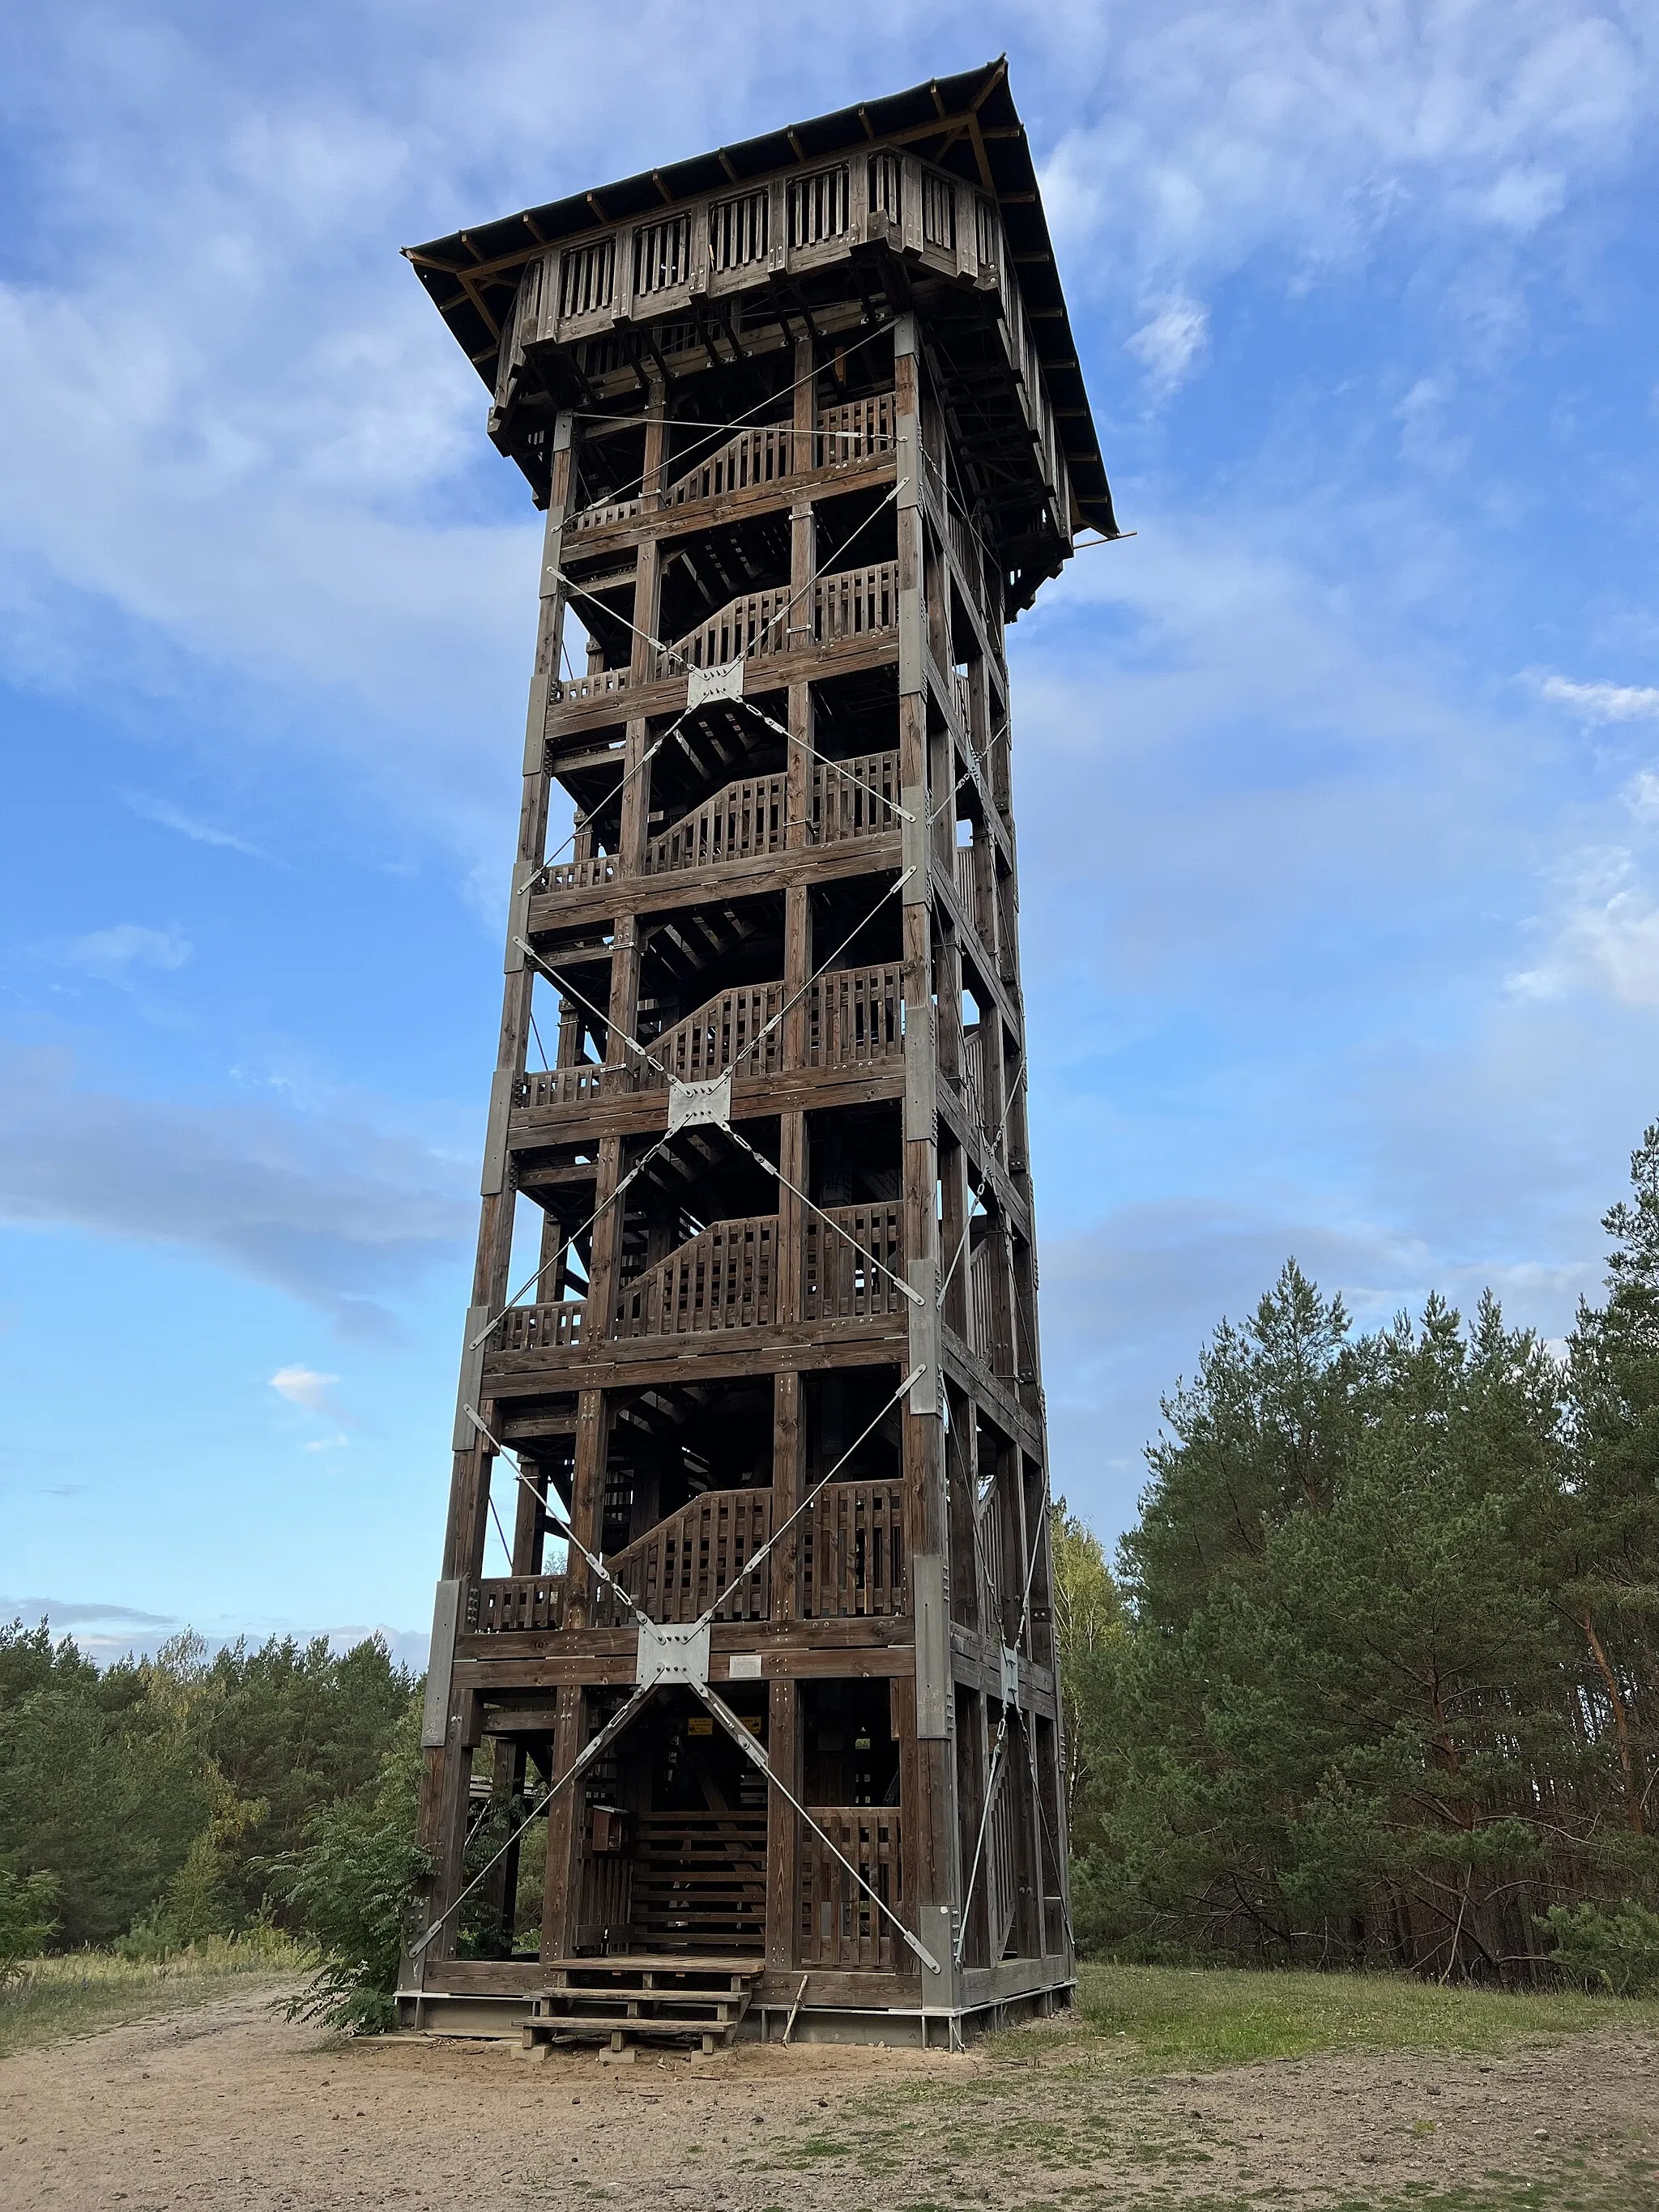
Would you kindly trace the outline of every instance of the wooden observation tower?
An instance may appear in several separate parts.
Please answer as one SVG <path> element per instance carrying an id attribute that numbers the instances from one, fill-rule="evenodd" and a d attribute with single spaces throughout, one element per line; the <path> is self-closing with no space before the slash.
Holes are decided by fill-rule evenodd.
<path id="1" fill-rule="evenodd" d="M 541 2038 L 756 2033 L 929 2040 L 1062 1999 L 1073 1978 L 1055 1680 L 1004 629 L 1070 554 L 1075 528 L 1116 529 L 1025 135 L 1000 62 L 429 243 L 409 258 L 493 397 L 488 429 L 547 513 L 501 1024 L 428 1687 L 422 1838 L 438 1869 L 400 1990 L 408 2024 Z"/>

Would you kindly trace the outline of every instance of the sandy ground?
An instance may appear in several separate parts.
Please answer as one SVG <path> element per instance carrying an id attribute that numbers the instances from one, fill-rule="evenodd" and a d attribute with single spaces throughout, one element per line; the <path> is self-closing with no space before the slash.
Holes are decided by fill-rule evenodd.
<path id="1" fill-rule="evenodd" d="M 1314 2059 L 1149 2080 L 1038 2029 L 1017 2039 L 1013 2060 L 875 2051 L 745 2049 L 704 2063 L 646 2057 L 626 2067 L 569 2053 L 531 2064 L 502 2045 L 386 2039 L 350 2043 L 283 2020 L 257 1988 L 181 2014 L 0 2062 L 0 2203 L 9 2212 L 43 2208 L 232 2207 L 283 2212 L 434 2212 L 614 2203 L 633 2212 L 921 2212 L 949 2207 L 1234 2207 L 1246 2204 L 1553 2206 L 1651 2212 L 1659 2205 L 1659 2041 L 1613 2031 L 1485 2062 L 1424 2056 Z"/>

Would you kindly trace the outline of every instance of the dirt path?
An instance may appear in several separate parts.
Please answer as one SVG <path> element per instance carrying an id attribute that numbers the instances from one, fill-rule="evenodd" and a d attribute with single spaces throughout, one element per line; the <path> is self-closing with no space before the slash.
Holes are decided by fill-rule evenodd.
<path id="1" fill-rule="evenodd" d="M 191 2011 L 0 2062 L 0 2204 L 8 2211 L 236 2206 L 238 2212 L 455 2212 L 483 2202 L 507 2211 L 606 2203 L 643 2212 L 912 2212 L 955 2207 L 1236 2207 L 1260 2200 L 1348 2207 L 1456 2201 L 1465 2207 L 1581 2206 L 1604 2212 L 1650 2212 L 1659 2203 L 1659 2042 L 1613 2031 L 1485 2063 L 1427 2057 L 1331 2057 L 1150 2081 L 1041 2033 L 1018 2039 L 1014 2060 L 865 2051 L 750 2049 L 702 2064 L 678 2058 L 620 2067 L 569 2054 L 528 2065 L 503 2046 L 339 2040 L 274 2015 L 269 1990 L 247 1990 Z"/>

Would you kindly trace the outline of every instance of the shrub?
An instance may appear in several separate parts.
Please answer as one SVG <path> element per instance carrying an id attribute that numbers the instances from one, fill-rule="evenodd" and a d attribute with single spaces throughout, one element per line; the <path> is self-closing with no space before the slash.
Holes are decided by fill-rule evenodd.
<path id="1" fill-rule="evenodd" d="M 1603 1990 L 1619 1996 L 1638 1996 L 1659 1988 L 1659 1914 L 1627 1899 L 1613 1911 L 1589 1903 L 1551 1907 L 1545 1919 L 1556 1941 L 1552 1960 L 1569 1979 L 1591 1990 Z"/>
<path id="2" fill-rule="evenodd" d="M 418 1885 L 433 1871 L 430 1858 L 415 1841 L 416 1814 L 422 1768 L 418 1711 L 412 1708 L 372 1789 L 329 1806 L 309 1822 L 307 1847 L 273 1869 L 273 1884 L 324 1954 L 321 1966 L 289 2008 L 292 2018 L 320 2019 L 361 2033 L 382 2032 L 396 2017 L 393 1996 Z"/>
<path id="3" fill-rule="evenodd" d="M 0 1861 L 0 1987 L 18 1978 L 23 1961 L 41 1950 L 57 1925 L 52 1911 L 58 1885 L 50 1873 L 18 1874 L 14 1868 Z"/>

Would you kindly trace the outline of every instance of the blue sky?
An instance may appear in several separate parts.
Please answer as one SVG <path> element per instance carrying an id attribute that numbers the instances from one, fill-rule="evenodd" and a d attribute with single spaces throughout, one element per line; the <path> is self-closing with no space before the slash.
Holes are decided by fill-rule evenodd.
<path id="1" fill-rule="evenodd" d="M 189 1622 L 208 1636 L 384 1626 L 416 1651 L 429 1613 L 494 1030 L 538 543 L 523 484 L 483 437 L 485 396 L 396 252 L 400 246 L 1006 51 L 1036 152 L 1127 543 L 1083 553 L 1011 638 L 1046 1367 L 1057 1486 L 1109 1537 L 1129 1521 L 1158 1401 L 1220 1316 L 1250 1304 L 1290 1252 L 1369 1322 L 1437 1285 L 1466 1304 L 1490 1282 L 1512 1316 L 1558 1336 L 1601 1273 L 1598 1221 L 1659 1098 L 1659 660 L 1654 12 L 1557 0 L 978 8 L 803 7 L 496 7 L 483 17 L 414 0 L 222 8 L 58 4 L 0 30 L 0 1590 L 106 1651 Z"/>

